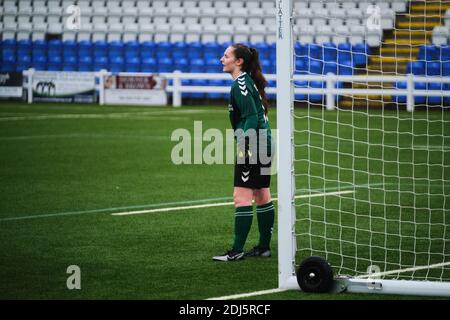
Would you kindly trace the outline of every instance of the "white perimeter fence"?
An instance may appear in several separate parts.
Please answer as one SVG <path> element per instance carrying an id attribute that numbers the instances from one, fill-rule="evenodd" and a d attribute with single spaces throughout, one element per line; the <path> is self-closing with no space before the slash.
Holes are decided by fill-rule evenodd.
<path id="1" fill-rule="evenodd" d="M 298 87 L 294 87 L 293 94 L 318 94 L 326 96 L 326 107 L 329 111 L 335 108 L 335 96 L 346 95 L 383 95 L 406 96 L 406 107 L 408 111 L 414 111 L 414 96 L 429 96 L 450 97 L 450 90 L 416 90 L 414 86 L 416 82 L 429 83 L 438 83 L 445 84 L 450 83 L 450 77 L 417 76 L 410 74 L 403 76 L 370 76 L 348 75 L 335 75 L 330 73 L 326 75 L 294 75 L 291 80 L 295 82 L 321 81 L 325 83 L 324 88 Z M 157 75 L 163 76 L 168 80 L 172 80 L 172 84 L 166 87 L 167 92 L 173 93 L 172 103 L 174 107 L 178 107 L 182 105 L 182 93 L 227 93 L 231 90 L 229 86 L 204 86 L 182 85 L 182 80 L 231 80 L 230 75 L 223 73 L 184 73 L 176 71 L 172 73 L 162 73 Z M 363 88 L 359 89 L 343 88 L 336 88 L 337 82 L 368 84 L 372 83 L 383 84 L 402 82 L 406 83 L 406 88 Z M 99 95 L 99 104 L 103 105 L 105 101 L 104 96 L 104 77 L 113 73 L 103 70 L 95 73 L 98 79 L 96 82 L 96 88 Z M 24 71 L 24 76 L 28 78 L 24 85 L 28 91 L 28 103 L 33 103 L 32 87 L 34 70 L 32 69 Z M 155 74 L 147 73 L 135 73 L 123 72 L 115 75 L 124 76 L 150 76 Z M 276 87 L 267 87 L 265 93 L 272 94 L 276 94 Z M 268 81 L 276 80 L 276 74 L 267 74 L 265 76 Z"/>

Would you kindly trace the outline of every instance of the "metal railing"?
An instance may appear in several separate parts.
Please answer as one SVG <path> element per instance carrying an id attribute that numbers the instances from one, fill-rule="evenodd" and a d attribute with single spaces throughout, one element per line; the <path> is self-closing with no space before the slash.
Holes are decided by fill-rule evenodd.
<path id="1" fill-rule="evenodd" d="M 294 90 L 294 94 L 318 94 L 325 95 L 326 99 L 326 108 L 332 111 L 335 107 L 335 97 L 342 95 L 383 95 L 406 96 L 406 107 L 408 111 L 414 111 L 414 96 L 429 96 L 450 97 L 450 90 L 415 90 L 415 83 L 438 83 L 445 84 L 450 83 L 450 77 L 428 76 L 417 76 L 410 74 L 402 76 L 377 76 L 345 75 L 337 75 L 329 73 L 325 75 L 294 75 L 291 79 L 294 83 Z M 230 75 L 225 73 L 183 73 L 179 71 L 175 71 L 171 73 L 161 73 L 158 75 L 166 77 L 167 80 L 172 80 L 172 84 L 166 87 L 166 91 L 172 93 L 172 106 L 177 107 L 182 106 L 182 93 L 230 93 L 230 86 L 205 86 L 183 85 L 181 80 L 231 80 Z M 347 88 L 336 88 L 336 84 L 340 82 L 348 83 L 371 84 L 369 83 L 387 84 L 402 82 L 406 83 L 406 88 L 361 88 L 357 89 Z M 105 70 L 95 72 L 98 79 L 96 87 L 99 94 L 99 105 L 105 104 L 104 95 L 104 76 L 113 74 Z M 27 80 L 24 85 L 28 92 L 28 102 L 32 104 L 32 87 L 34 70 L 30 69 L 23 72 Z M 298 82 L 320 81 L 325 83 L 324 88 L 302 87 L 295 87 L 297 80 Z M 138 73 L 122 72 L 117 75 L 130 76 L 138 76 L 155 75 L 151 73 Z M 272 94 L 276 93 L 276 87 L 267 87 L 265 93 Z M 265 76 L 268 81 L 276 80 L 276 74 L 267 74 Z"/>

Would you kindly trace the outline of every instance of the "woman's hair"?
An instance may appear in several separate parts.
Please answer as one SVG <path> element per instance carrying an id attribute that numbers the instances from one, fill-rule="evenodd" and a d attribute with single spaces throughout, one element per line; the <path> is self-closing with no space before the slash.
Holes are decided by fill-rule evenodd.
<path id="1" fill-rule="evenodd" d="M 245 72 L 249 73 L 255 84 L 257 88 L 262 99 L 262 102 L 265 108 L 264 107 L 266 115 L 268 110 L 269 105 L 265 91 L 265 87 L 268 85 L 267 81 L 263 75 L 259 59 L 259 53 L 255 48 L 249 47 L 243 44 L 234 44 L 230 47 L 234 48 L 234 55 L 236 59 L 243 58 L 243 64 L 241 70 Z"/>

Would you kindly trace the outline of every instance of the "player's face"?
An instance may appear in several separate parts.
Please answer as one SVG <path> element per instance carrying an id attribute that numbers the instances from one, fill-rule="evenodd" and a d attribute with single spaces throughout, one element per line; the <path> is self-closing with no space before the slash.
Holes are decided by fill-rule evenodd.
<path id="1" fill-rule="evenodd" d="M 237 70 L 240 70 L 240 65 L 239 60 L 241 59 L 236 59 L 234 55 L 234 48 L 230 46 L 225 51 L 223 56 L 220 60 L 223 66 L 223 72 L 232 73 L 233 73 Z"/>

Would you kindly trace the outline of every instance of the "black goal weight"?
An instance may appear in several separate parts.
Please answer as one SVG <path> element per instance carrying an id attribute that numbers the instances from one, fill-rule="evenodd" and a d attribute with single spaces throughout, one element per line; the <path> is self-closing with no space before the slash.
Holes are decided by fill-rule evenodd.
<path id="1" fill-rule="evenodd" d="M 323 293 L 331 291 L 333 284 L 334 279 L 333 276 L 333 270 L 330 264 L 324 259 L 320 257 L 315 256 L 311 256 L 303 260 L 298 268 L 296 273 L 297 281 L 302 291 L 306 292 L 315 293 Z"/>

